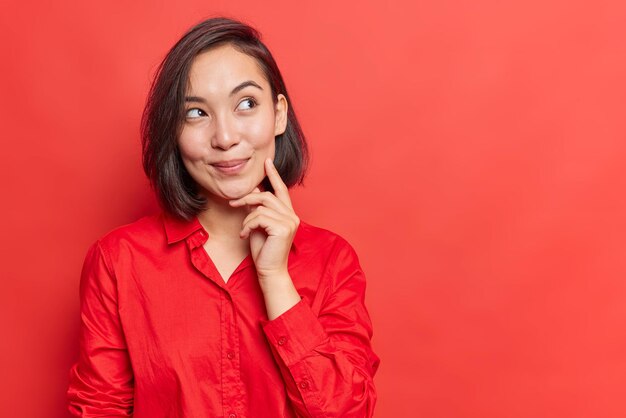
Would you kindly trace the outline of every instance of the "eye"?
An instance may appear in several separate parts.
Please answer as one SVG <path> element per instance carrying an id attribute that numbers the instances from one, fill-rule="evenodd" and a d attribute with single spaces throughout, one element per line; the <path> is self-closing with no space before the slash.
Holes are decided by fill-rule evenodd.
<path id="1" fill-rule="evenodd" d="M 207 115 L 204 111 L 198 108 L 191 108 L 186 111 L 185 116 L 190 119 L 199 118 Z"/>
<path id="2" fill-rule="evenodd" d="M 237 110 L 248 110 L 253 108 L 258 105 L 257 104 L 255 100 L 251 98 L 247 98 L 243 100 L 242 100 L 237 107 Z"/>

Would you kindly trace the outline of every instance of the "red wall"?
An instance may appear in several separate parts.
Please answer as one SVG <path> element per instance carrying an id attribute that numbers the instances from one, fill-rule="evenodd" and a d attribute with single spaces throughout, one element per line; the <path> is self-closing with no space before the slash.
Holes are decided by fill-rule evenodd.
<path id="1" fill-rule="evenodd" d="M 375 326 L 374 344 L 383 362 L 376 380 L 379 390 L 378 417 L 481 418 L 626 417 L 623 391 L 626 384 L 626 134 L 626 10 L 624 1 L 474 1 L 319 2 L 197 1 L 152 1 L 106 2 L 4 2 L 0 16 L 1 189 L 0 291 L 2 335 L 0 358 L 2 416 L 62 418 L 68 368 L 76 356 L 79 272 L 88 245 L 110 229 L 154 210 L 154 202 L 140 168 L 138 121 L 151 76 L 165 52 L 187 27 L 205 17 L 222 12 L 248 21 L 259 28 L 279 61 L 313 151 L 313 166 L 305 187 L 293 192 L 298 212 L 304 220 L 341 232 L 357 249 L 369 279 L 368 302 Z"/>

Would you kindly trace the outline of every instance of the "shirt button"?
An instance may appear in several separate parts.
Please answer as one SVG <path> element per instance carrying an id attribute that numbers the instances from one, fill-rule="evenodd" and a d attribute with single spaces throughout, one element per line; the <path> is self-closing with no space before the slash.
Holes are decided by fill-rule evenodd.
<path id="1" fill-rule="evenodd" d="M 309 387 L 309 383 L 305 380 L 300 383 L 300 387 L 303 389 L 307 389 Z"/>
<path id="2" fill-rule="evenodd" d="M 286 337 L 283 336 L 278 339 L 278 345 L 284 345 L 286 341 Z"/>
<path id="3" fill-rule="evenodd" d="M 234 352 L 230 351 L 227 354 L 227 358 L 229 359 L 233 359 L 234 357 Z"/>
<path id="4" fill-rule="evenodd" d="M 232 418 L 236 418 L 236 414 L 234 413 L 232 413 L 227 417 Z"/>

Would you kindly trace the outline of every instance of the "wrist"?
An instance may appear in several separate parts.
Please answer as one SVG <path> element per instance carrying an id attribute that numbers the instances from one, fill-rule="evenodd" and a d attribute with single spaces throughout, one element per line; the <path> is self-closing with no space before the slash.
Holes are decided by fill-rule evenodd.
<path id="1" fill-rule="evenodd" d="M 266 287 L 280 287 L 287 286 L 292 283 L 291 278 L 287 269 L 272 271 L 257 271 L 257 275 L 260 285 L 262 289 Z"/>
<path id="2" fill-rule="evenodd" d="M 269 277 L 259 278 L 259 282 L 264 298 L 268 319 L 273 320 L 297 304 L 301 299 L 288 273 Z"/>

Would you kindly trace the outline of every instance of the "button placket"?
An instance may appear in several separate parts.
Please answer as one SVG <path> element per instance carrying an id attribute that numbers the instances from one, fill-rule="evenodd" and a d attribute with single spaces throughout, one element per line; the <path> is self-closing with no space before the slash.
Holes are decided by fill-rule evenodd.
<path id="1" fill-rule="evenodd" d="M 245 392 L 241 383 L 240 359 L 238 355 L 240 343 L 239 338 L 239 332 L 237 324 L 237 315 L 233 298 L 231 294 L 226 290 L 221 294 L 222 304 L 222 313 L 221 317 L 222 327 L 222 349 L 221 354 L 222 358 L 223 394 L 223 406 L 225 409 L 225 416 L 229 417 L 233 416 L 242 418 L 246 415 L 245 402 L 243 397 Z"/>
<path id="2" fill-rule="evenodd" d="M 246 402 L 244 397 L 245 393 L 241 379 L 239 352 L 240 343 L 237 322 L 237 316 L 233 299 L 225 283 L 221 278 L 209 256 L 202 245 L 208 235 L 204 231 L 200 231 L 195 235 L 187 239 L 187 243 L 190 253 L 191 261 L 195 268 L 214 284 L 218 288 L 220 312 L 219 317 L 221 350 L 222 399 L 223 417 L 245 418 L 247 414 Z"/>

